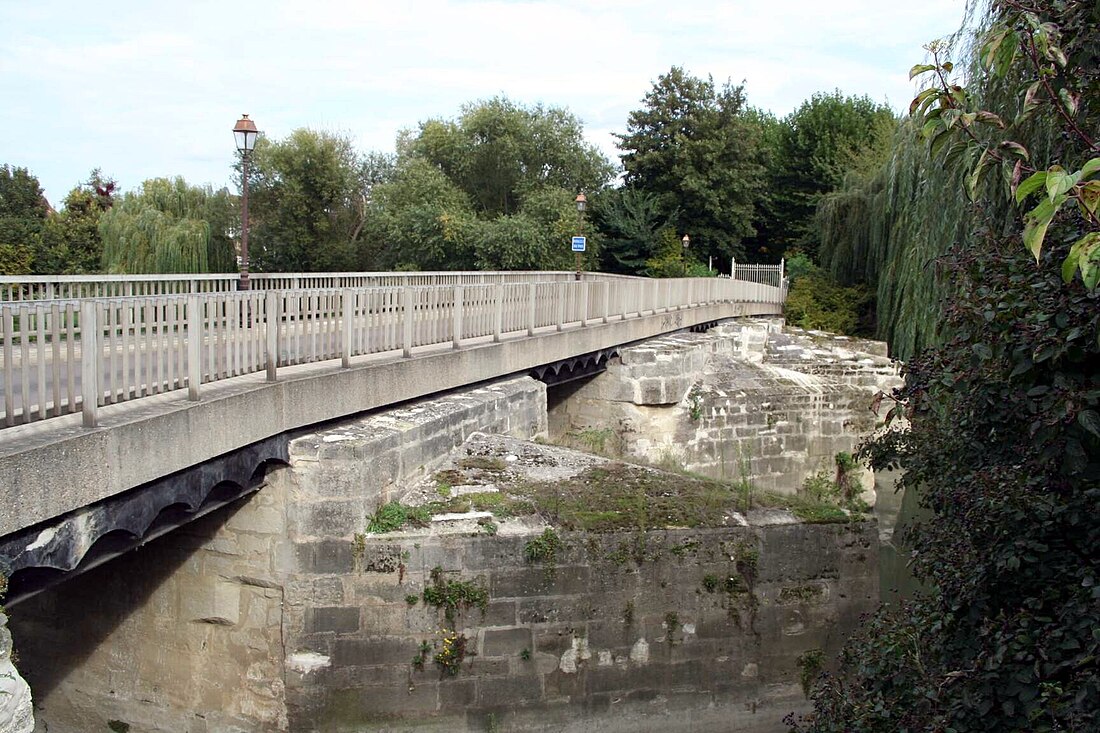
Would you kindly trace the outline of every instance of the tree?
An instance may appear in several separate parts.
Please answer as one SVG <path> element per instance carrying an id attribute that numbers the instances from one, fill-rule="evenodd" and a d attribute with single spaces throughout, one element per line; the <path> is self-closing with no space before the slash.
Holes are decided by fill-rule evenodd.
<path id="1" fill-rule="evenodd" d="M 476 213 L 483 218 L 514 214 L 520 211 L 527 196 L 544 188 L 555 188 L 570 192 L 593 192 L 605 186 L 613 174 L 613 168 L 595 147 L 585 142 L 580 121 L 565 109 L 539 105 L 524 107 L 502 97 L 465 105 L 458 118 L 452 121 L 434 119 L 421 123 L 418 135 L 406 140 L 406 155 L 434 164 L 469 198 Z"/>
<path id="2" fill-rule="evenodd" d="M 372 187 L 387 175 L 387 160 L 381 157 L 360 158 L 347 136 L 301 128 L 281 142 L 261 137 L 254 152 L 250 172 L 250 261 L 257 271 L 345 271 L 354 269 Z"/>
<path id="3" fill-rule="evenodd" d="M 62 210 L 51 215 L 47 222 L 43 260 L 39 265 L 40 272 L 78 274 L 98 272 L 102 264 L 103 246 L 99 231 L 99 222 L 102 215 L 114 205 L 117 182 L 103 176 L 97 168 L 92 171 L 87 180 L 73 188 L 65 198 Z"/>
<path id="4" fill-rule="evenodd" d="M 572 258 L 567 242 L 582 224 L 572 203 L 578 191 L 596 192 L 609 181 L 613 169 L 594 147 L 585 142 L 579 121 L 565 110 L 540 106 L 522 107 L 502 97 L 465 106 L 456 120 L 432 119 L 420 124 L 417 133 L 405 132 L 398 142 L 398 156 L 391 180 L 377 186 L 365 227 L 381 242 L 368 261 L 390 267 L 440 269 L 474 268 L 537 269 L 571 266 Z M 590 257 L 597 255 L 599 235 L 589 237 Z"/>
<path id="5" fill-rule="evenodd" d="M 660 76 L 643 99 L 643 108 L 630 112 L 626 134 L 618 135 L 627 186 L 657 196 L 663 213 L 670 218 L 677 232 L 690 234 L 694 246 L 702 256 L 743 256 L 742 240 L 753 235 L 754 206 L 765 180 L 758 128 L 746 118 L 744 88 L 727 83 L 717 90 L 712 79 L 692 78 L 679 67 L 674 67 L 666 74 Z"/>
<path id="6" fill-rule="evenodd" d="M 0 274 L 28 274 L 33 271 L 35 260 L 42 247 L 46 219 L 50 209 L 37 179 L 27 169 L 6 165 L 0 166 Z"/>
<path id="7" fill-rule="evenodd" d="M 933 156 L 950 155 L 952 142 L 937 137 L 943 116 L 967 100 L 983 99 L 982 109 L 1027 138 L 1004 140 L 996 121 L 988 131 L 975 111 L 947 115 L 964 135 L 953 162 L 936 157 L 937 166 L 962 168 L 951 191 L 956 200 L 974 199 L 976 234 L 957 238 L 942 261 L 952 276 L 953 292 L 940 311 L 943 341 L 908 362 L 905 386 L 894 394 L 889 416 L 905 416 L 910 427 L 894 429 L 871 442 L 863 452 L 876 465 L 903 468 L 903 487 L 916 493 L 930 516 L 912 531 L 913 571 L 930 591 L 911 602 L 881 610 L 848 645 L 836 673 L 822 678 L 814 693 L 814 714 L 797 729 L 814 733 L 900 731 L 1090 731 L 1100 729 L 1100 527 L 1095 519 L 1100 487 L 1100 294 L 1082 265 L 1082 240 L 1095 230 L 1087 202 L 1087 175 L 1049 185 L 1052 170 L 1083 172 L 1094 151 L 1087 131 L 1096 129 L 1095 96 L 1082 95 L 1075 113 L 1051 115 L 1030 125 L 1013 113 L 1027 107 L 1036 55 L 1025 50 L 1042 28 L 1051 62 L 1067 72 L 1066 83 L 1095 90 L 1095 51 L 1100 35 L 1096 5 L 1074 2 L 1027 5 L 1007 0 L 992 4 L 968 67 L 969 86 L 946 85 L 952 100 L 927 128 Z M 1014 179 L 1015 159 L 1045 174 L 1045 200 L 1079 198 L 1079 208 L 1050 216 L 1040 247 L 1021 247 L 1037 223 L 1032 209 L 1020 217 L 1004 190 Z M 983 179 L 981 158 L 990 148 L 1003 157 L 987 165 L 1007 168 L 1007 177 Z M 1026 52 L 1002 51 L 994 40 L 1013 34 Z M 952 71 L 938 49 L 931 65 L 938 76 Z M 1040 76 L 1054 87 L 1062 82 L 1061 70 Z M 914 113 L 940 90 L 917 98 Z M 1019 143 L 1029 153 L 1025 159 L 1011 146 Z M 1056 91 L 1050 102 L 1067 104 Z"/>
<path id="8" fill-rule="evenodd" d="M 521 212 L 513 215 L 502 215 L 481 224 L 475 246 L 478 268 L 499 270 L 572 269 L 574 260 L 573 254 L 567 245 L 573 235 L 582 233 L 582 223 L 575 208 L 573 194 L 561 188 L 547 187 L 528 194 Z M 587 249 L 584 258 L 590 261 L 599 258 L 599 237 L 589 236 Z"/>
<path id="9" fill-rule="evenodd" d="M 770 245 L 782 251 L 796 246 L 816 259 L 818 248 L 818 237 L 814 222 L 815 210 L 824 195 L 840 186 L 854 156 L 866 147 L 874 147 L 881 139 L 889 139 L 897 123 L 893 111 L 887 106 L 874 103 L 867 96 L 845 96 L 838 90 L 832 93 L 816 93 L 782 121 L 778 129 L 778 138 L 770 172 L 769 190 L 774 198 L 775 236 Z"/>
<path id="10" fill-rule="evenodd" d="M 235 208 L 226 189 L 215 191 L 210 187 L 190 186 L 181 176 L 174 179 L 157 178 L 145 181 L 140 191 L 125 194 L 119 202 L 100 216 L 99 232 L 103 242 L 103 270 L 113 273 L 193 273 L 230 271 L 234 262 L 233 246 L 229 234 Z"/>
<path id="11" fill-rule="evenodd" d="M 677 240 L 674 227 L 664 212 L 656 195 L 638 189 L 618 188 L 604 192 L 592 199 L 592 217 L 603 238 L 601 264 L 606 271 L 629 274 L 642 274 L 646 269 L 648 260 L 656 255 L 670 235 Z"/>
<path id="12" fill-rule="evenodd" d="M 375 245 L 368 255 L 367 262 L 375 269 L 471 269 L 474 265 L 474 241 L 476 237 L 477 221 L 467 196 L 437 167 L 424 160 L 414 158 L 402 161 L 389 181 L 379 184 L 374 190 L 366 227 Z"/>

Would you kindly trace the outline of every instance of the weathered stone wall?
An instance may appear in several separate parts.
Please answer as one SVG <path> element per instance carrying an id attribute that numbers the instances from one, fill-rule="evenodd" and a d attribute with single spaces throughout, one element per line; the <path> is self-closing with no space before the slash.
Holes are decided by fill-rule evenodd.
<path id="1" fill-rule="evenodd" d="M 758 488 L 793 493 L 807 477 L 822 470 L 833 471 L 836 453 L 853 451 L 860 440 L 875 430 L 876 418 L 869 408 L 875 392 L 900 384 L 897 366 L 885 356 L 885 344 L 781 327 L 777 319 L 753 319 L 723 324 L 704 334 L 675 334 L 620 351 L 620 361 L 581 387 L 567 387 L 568 398 L 551 395 L 550 423 L 552 438 L 590 449 L 595 441 L 609 454 L 639 457 L 658 464 L 673 464 L 714 477 L 749 480 Z"/>
<path id="2" fill-rule="evenodd" d="M 305 616 L 288 625 L 287 642 L 312 669 L 287 676 L 287 696 L 293 730 L 347 731 L 384 730 L 699 731 L 783 731 L 782 716 L 805 707 L 799 682 L 798 655 L 817 647 L 833 653 L 877 598 L 876 539 L 873 523 L 842 525 L 773 524 L 775 515 L 762 515 L 741 528 L 592 535 L 581 533 L 562 534 L 563 548 L 553 564 L 526 562 L 525 546 L 537 533 L 508 537 L 403 533 L 397 539 L 368 539 L 359 549 L 346 542 L 333 561 L 301 581 Z M 460 609 L 454 622 L 422 599 L 437 567 L 445 580 L 470 582 L 489 590 L 486 610 Z M 451 628 L 466 639 L 467 656 L 453 676 L 433 661 Z M 427 643 L 422 669 L 413 663 Z"/>
<path id="3" fill-rule="evenodd" d="M 287 730 L 283 676 L 282 608 L 286 555 L 284 500 L 277 487 L 268 487 L 247 499 L 195 521 L 114 560 L 34 596 L 11 609 L 11 623 L 22 668 L 33 693 L 39 733 L 78 733 L 113 730 L 207 733 Z"/>
<path id="4" fill-rule="evenodd" d="M 412 404 L 292 441 L 293 461 L 304 470 L 275 469 L 265 486 L 249 499 L 195 521 L 159 539 L 17 605 L 11 623 L 24 672 L 34 692 L 39 732 L 74 733 L 106 729 L 110 721 L 131 725 L 130 730 L 187 733 L 288 730 L 283 680 L 309 661 L 291 653 L 287 661 L 286 629 L 323 615 L 306 607 L 325 600 L 315 592 L 313 572 L 351 557 L 344 551 L 364 526 L 364 518 L 387 498 L 396 481 L 416 479 L 476 429 L 533 438 L 545 432 L 545 387 L 524 377 Z"/>
<path id="5" fill-rule="evenodd" d="M 13 664 L 11 659 L 12 645 L 12 638 L 7 626 L 7 617 L 0 611 L 0 733 L 32 733 L 34 722 L 30 690 L 28 685 Z"/>
<path id="6" fill-rule="evenodd" d="M 874 524 L 802 525 L 783 512 L 751 514 L 743 527 L 600 535 L 568 534 L 554 562 L 527 563 L 525 548 L 542 526 L 491 536 L 429 530 L 380 536 L 363 535 L 367 517 L 406 484 L 427 475 L 474 430 L 531 438 L 547 432 L 544 386 L 524 377 L 334 425 L 291 441 L 289 467 L 272 471 L 258 494 L 18 605 L 12 624 L 25 673 L 35 693 L 40 732 L 118 729 L 204 733 L 217 731 L 506 730 L 782 730 L 781 715 L 802 705 L 796 657 L 812 647 L 834 651 L 878 594 Z M 454 623 L 422 597 L 436 567 L 441 579 L 474 582 L 489 592 L 485 610 L 461 608 Z M 451 677 L 433 663 L 444 627 L 466 636 L 470 653 Z M 729 347 L 763 355 L 765 341 L 750 329 Z M 427 643 L 423 670 L 412 663 Z"/>

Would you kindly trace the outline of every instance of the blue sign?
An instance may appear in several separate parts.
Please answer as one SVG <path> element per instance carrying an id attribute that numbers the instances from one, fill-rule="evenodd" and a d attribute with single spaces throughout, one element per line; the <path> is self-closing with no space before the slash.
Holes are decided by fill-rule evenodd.
<path id="1" fill-rule="evenodd" d="M 572 240 L 572 251 L 577 252 L 586 252 L 586 238 L 583 236 L 573 236 L 571 242 Z"/>

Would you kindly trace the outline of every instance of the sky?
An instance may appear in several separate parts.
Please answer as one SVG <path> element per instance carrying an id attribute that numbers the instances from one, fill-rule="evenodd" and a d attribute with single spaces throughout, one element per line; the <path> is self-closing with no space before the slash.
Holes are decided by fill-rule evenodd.
<path id="1" fill-rule="evenodd" d="M 241 113 L 248 113 L 265 135 L 279 140 L 300 126 L 349 135 L 360 151 L 392 152 L 397 133 L 430 118 L 455 118 L 464 104 L 504 94 L 516 103 L 566 107 L 583 122 L 586 138 L 617 163 L 614 132 L 625 132 L 628 117 L 657 78 L 676 64 L 695 76 L 744 84 L 749 104 L 784 117 L 819 90 L 865 95 L 903 111 L 913 95 L 907 69 L 925 59 L 923 44 L 956 31 L 963 19 L 965 0 L 925 0 L 919 4 L 883 0 L 493 0 L 237 0 L 117 0 L 100 4 L 67 0 L 0 0 L 0 162 L 30 169 L 54 206 L 95 167 L 130 191 L 147 178 L 181 175 L 194 184 L 230 185 L 235 150 L 231 129 Z"/>

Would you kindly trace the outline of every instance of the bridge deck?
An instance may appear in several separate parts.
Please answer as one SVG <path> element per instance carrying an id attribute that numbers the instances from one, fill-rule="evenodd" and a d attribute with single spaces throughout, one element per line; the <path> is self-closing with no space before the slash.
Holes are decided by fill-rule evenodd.
<path id="1" fill-rule="evenodd" d="M 33 329 L 12 330 L 12 315 L 5 316 L 3 367 L 7 427 L 0 437 L 0 537 L 280 433 L 418 397 L 516 373 L 702 323 L 743 315 L 780 313 L 782 288 L 720 279 L 651 280 L 610 278 L 601 280 L 349 289 L 338 291 L 277 291 L 81 301 L 75 339 L 26 339 Z M 171 331 L 155 319 L 135 328 L 135 314 L 162 313 L 181 307 Z M 57 312 L 60 302 L 0 307 Z M 58 402 L 58 373 L 62 384 L 73 378 L 76 412 L 66 386 Z M 82 384 L 96 384 L 97 400 L 82 400 Z M 293 309 L 305 299 L 315 303 L 309 311 Z M 146 389 L 150 373 L 161 389 Z"/>

